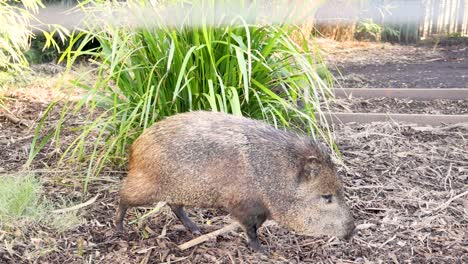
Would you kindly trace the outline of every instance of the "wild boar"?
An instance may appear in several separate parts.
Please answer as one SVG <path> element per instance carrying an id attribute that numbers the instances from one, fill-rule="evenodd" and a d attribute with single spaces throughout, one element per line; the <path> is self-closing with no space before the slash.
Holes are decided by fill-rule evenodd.
<path id="1" fill-rule="evenodd" d="M 115 219 L 117 230 L 123 230 L 123 221 L 127 208 L 136 206 L 149 205 L 159 201 L 165 201 L 186 227 L 195 234 L 200 234 L 200 230 L 194 222 L 190 220 L 182 207 L 225 208 L 240 223 L 247 235 L 249 244 L 253 249 L 260 250 L 261 245 L 257 237 L 257 230 L 266 219 L 272 219 L 284 226 L 300 234 L 309 235 L 330 235 L 346 238 L 350 237 L 354 229 L 354 220 L 344 200 L 343 185 L 328 154 L 324 151 L 309 137 L 274 128 L 264 122 L 222 113 L 198 111 L 174 115 L 156 123 L 145 131 L 133 144 L 130 151 L 128 175 L 124 181 L 120 194 L 120 205 Z"/>

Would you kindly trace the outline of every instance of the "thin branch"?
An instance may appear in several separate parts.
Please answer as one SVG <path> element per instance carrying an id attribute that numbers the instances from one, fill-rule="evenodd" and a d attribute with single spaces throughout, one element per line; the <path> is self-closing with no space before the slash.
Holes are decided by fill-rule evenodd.
<path id="1" fill-rule="evenodd" d="M 185 250 L 209 240 L 213 239 L 220 235 L 236 230 L 239 226 L 238 223 L 234 222 L 229 225 L 222 228 L 218 230 L 200 236 L 178 246 L 180 250 Z"/>

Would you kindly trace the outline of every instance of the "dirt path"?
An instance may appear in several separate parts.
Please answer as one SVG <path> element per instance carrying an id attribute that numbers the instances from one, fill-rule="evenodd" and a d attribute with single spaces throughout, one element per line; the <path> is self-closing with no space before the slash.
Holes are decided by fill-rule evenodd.
<path id="1" fill-rule="evenodd" d="M 366 87 L 375 88 L 468 88 L 468 42 L 449 46 L 421 46 L 417 47 L 411 46 L 394 45 L 386 43 L 348 42 L 341 43 L 323 39 L 318 42 L 325 53 L 324 57 L 329 64 L 337 66 L 332 72 L 337 76 L 337 81 L 342 87 L 351 88 L 362 88 Z"/>

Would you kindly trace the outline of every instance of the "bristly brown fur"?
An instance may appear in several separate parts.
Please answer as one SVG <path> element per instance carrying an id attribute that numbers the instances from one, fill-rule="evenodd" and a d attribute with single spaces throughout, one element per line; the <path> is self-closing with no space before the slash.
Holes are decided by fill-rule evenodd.
<path id="1" fill-rule="evenodd" d="M 121 227 L 126 208 L 153 203 L 159 201 L 165 201 L 170 205 L 177 205 L 177 213 L 185 225 L 192 230 L 194 224 L 180 211 L 182 206 L 209 207 L 224 207 L 243 225 L 252 247 L 260 248 L 256 235 L 256 229 L 269 217 L 300 233 L 315 234 L 347 235 L 353 227 L 352 218 L 343 200 L 342 183 L 336 175 L 329 156 L 307 137 L 276 129 L 262 122 L 246 118 L 220 113 L 199 111 L 175 115 L 157 123 L 145 131 L 131 147 L 128 176 L 122 185 L 120 210 L 116 218 L 117 226 Z M 334 204 L 324 204 L 321 195 L 334 195 Z M 301 181 L 299 175 L 304 176 Z"/>

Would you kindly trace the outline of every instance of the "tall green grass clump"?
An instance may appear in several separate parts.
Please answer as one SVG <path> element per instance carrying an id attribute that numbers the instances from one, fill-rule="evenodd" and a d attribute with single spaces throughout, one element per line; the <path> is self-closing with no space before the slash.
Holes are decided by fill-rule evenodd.
<path id="1" fill-rule="evenodd" d="M 194 27 L 188 17 L 182 25 L 167 25 L 149 26 L 144 15 L 138 16 L 137 27 L 118 26 L 107 23 L 95 23 L 83 32 L 72 36 L 71 43 L 80 41 L 83 45 L 90 40 L 98 40 L 102 48 L 95 50 L 67 50 L 62 59 L 66 59 L 71 67 L 76 58 L 83 55 L 92 56 L 97 65 L 96 71 L 97 79 L 92 87 L 78 82 L 79 86 L 87 90 L 86 98 L 78 104 L 78 108 L 86 104 L 91 109 L 101 109 L 100 116 L 95 116 L 82 128 L 82 132 L 64 153 L 64 157 L 76 157 L 90 160 L 88 178 L 96 176 L 106 161 L 124 161 L 127 153 L 127 147 L 143 130 L 159 120 L 178 113 L 199 110 L 219 111 L 264 120 L 278 127 L 303 130 L 332 144 L 331 137 L 321 111 L 320 102 L 330 95 L 331 78 L 316 48 L 310 49 L 306 36 L 295 41 L 289 36 L 298 28 L 290 25 L 273 25 L 249 24 L 240 17 L 222 23 L 218 26 L 207 18 Z M 126 4 L 136 12 L 158 8 L 156 1 L 130 1 Z M 203 5 L 206 9 L 213 8 L 215 1 L 174 1 L 185 6 L 189 3 Z M 92 135 L 94 144 L 90 151 L 86 151 L 87 138 Z M 87 13 L 91 13 L 94 7 L 82 6 Z"/>

